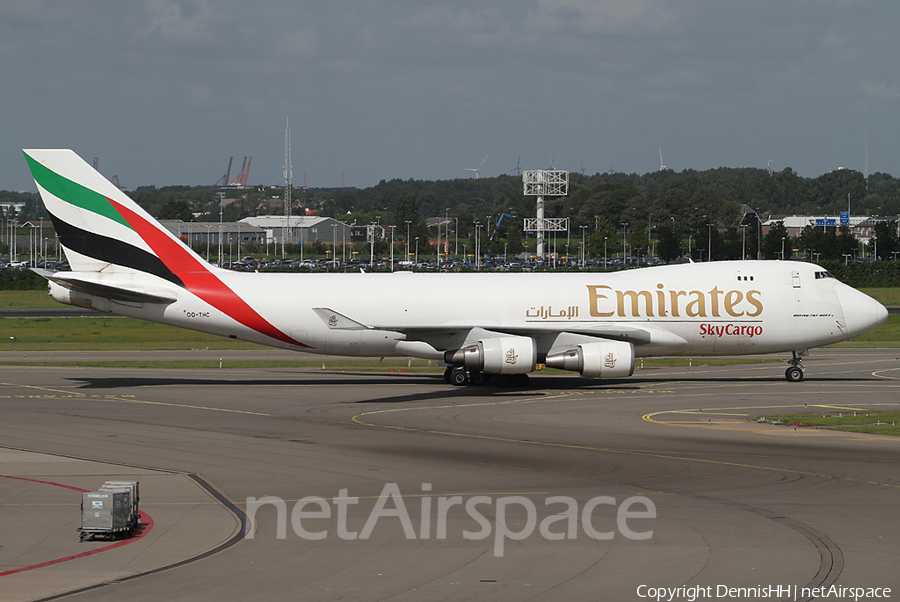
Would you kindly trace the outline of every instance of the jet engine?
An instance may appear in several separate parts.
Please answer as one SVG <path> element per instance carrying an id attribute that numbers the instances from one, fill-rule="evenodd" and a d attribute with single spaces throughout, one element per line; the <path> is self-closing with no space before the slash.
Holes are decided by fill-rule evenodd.
<path id="1" fill-rule="evenodd" d="M 530 337 L 512 336 L 485 339 L 463 348 L 445 353 L 445 361 L 449 364 L 463 365 L 470 370 L 478 371 L 490 374 L 522 374 L 530 372 L 535 369 L 537 356 L 536 341 Z"/>
<path id="2" fill-rule="evenodd" d="M 630 343 L 618 341 L 606 340 L 596 343 L 580 344 L 564 351 L 548 355 L 545 362 L 546 366 L 559 369 L 577 371 L 586 377 L 615 378 L 627 377 L 633 375 L 635 359 L 634 346 Z"/>

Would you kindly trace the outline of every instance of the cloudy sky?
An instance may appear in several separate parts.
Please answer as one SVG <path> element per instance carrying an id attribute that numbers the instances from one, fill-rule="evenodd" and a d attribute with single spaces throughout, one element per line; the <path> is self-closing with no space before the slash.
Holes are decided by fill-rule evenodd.
<path id="1" fill-rule="evenodd" d="M 1 0 L 0 5 L 0 189 L 34 190 L 20 148 L 68 146 L 90 161 L 96 156 L 106 177 L 117 175 L 123 185 L 211 184 L 224 174 L 229 156 L 235 156 L 234 177 L 244 156 L 253 156 L 250 183 L 282 183 L 285 120 L 291 119 L 294 182 L 319 187 L 346 185 L 364 187 L 391 178 L 441 179 L 470 177 L 483 159 L 482 176 L 513 172 L 520 154 L 522 168 L 553 167 L 591 173 L 613 170 L 642 173 L 658 169 L 660 147 L 667 167 L 677 170 L 774 165 L 814 177 L 841 166 L 864 170 L 866 131 L 869 135 L 869 170 L 900 174 L 900 34 L 900 8 L 895 0 L 788 0 L 748 2 L 744 0 L 256 0 Z"/>

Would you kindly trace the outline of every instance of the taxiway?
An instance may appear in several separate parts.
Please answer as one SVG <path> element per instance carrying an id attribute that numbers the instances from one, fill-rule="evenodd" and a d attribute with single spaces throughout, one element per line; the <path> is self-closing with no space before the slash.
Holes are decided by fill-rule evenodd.
<path id="1" fill-rule="evenodd" d="M 900 589 L 896 564 L 900 543 L 896 510 L 900 502 L 900 438 L 775 427 L 750 421 L 753 416 L 801 411 L 899 409 L 900 377 L 898 354 L 890 350 L 816 350 L 810 358 L 804 383 L 787 383 L 778 364 L 645 370 L 630 379 L 610 381 L 537 375 L 526 389 L 447 386 L 438 375 L 346 373 L 293 369 L 149 370 L 7 366 L 0 370 L 0 476 L 0 501 L 0 600 L 50 599 L 76 589 L 71 600 L 527 600 L 639 600 L 637 587 L 826 585 Z M 119 549 L 39 566 L 104 544 L 77 544 L 79 488 L 92 489 L 113 476 L 142 480 L 142 507 L 154 520 L 148 535 Z M 331 517 L 299 516 L 306 533 L 325 533 L 321 540 L 301 536 L 290 519 L 281 535 L 275 505 L 260 508 L 251 524 L 253 539 L 245 539 L 247 499 L 282 499 L 289 513 L 308 495 L 323 499 Z M 616 509 L 633 496 L 650 500 L 656 514 L 630 523 L 648 539 L 629 539 L 616 524 Z M 367 539 L 359 538 L 380 496 L 391 483 L 401 495 L 413 532 L 399 514 L 380 518 Z M 529 532 L 528 504 L 511 502 L 499 517 L 499 499 L 529 499 L 538 514 L 527 537 L 502 537 L 502 555 L 497 555 L 497 521 L 514 533 Z M 561 496 L 575 501 L 575 537 L 565 537 L 573 509 L 546 503 Z M 467 537 L 485 530 L 465 505 L 475 497 L 491 535 L 485 538 Z M 585 534 L 583 509 L 593 503 L 590 526 L 613 537 L 597 540 Z M 444 538 L 438 538 L 438 505 L 458 496 L 462 503 L 445 510 Z M 344 500 L 344 526 L 337 512 Z"/>

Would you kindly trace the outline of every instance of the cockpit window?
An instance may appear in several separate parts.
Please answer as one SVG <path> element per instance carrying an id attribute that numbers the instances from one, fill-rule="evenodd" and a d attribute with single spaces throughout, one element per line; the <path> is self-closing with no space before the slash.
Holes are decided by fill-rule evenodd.
<path id="1" fill-rule="evenodd" d="M 833 275 L 826 271 L 819 271 L 815 272 L 815 279 L 835 278 Z"/>

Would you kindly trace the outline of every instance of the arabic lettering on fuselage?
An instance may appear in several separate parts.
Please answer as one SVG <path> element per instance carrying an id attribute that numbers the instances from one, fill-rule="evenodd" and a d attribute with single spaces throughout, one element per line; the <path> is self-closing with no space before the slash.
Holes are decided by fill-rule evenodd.
<path id="1" fill-rule="evenodd" d="M 578 317 L 579 311 L 578 306 L 570 306 L 567 308 L 554 312 L 551 306 L 541 306 L 540 308 L 532 307 L 526 311 L 526 318 L 539 319 L 545 320 L 550 319 L 570 319 Z"/>

